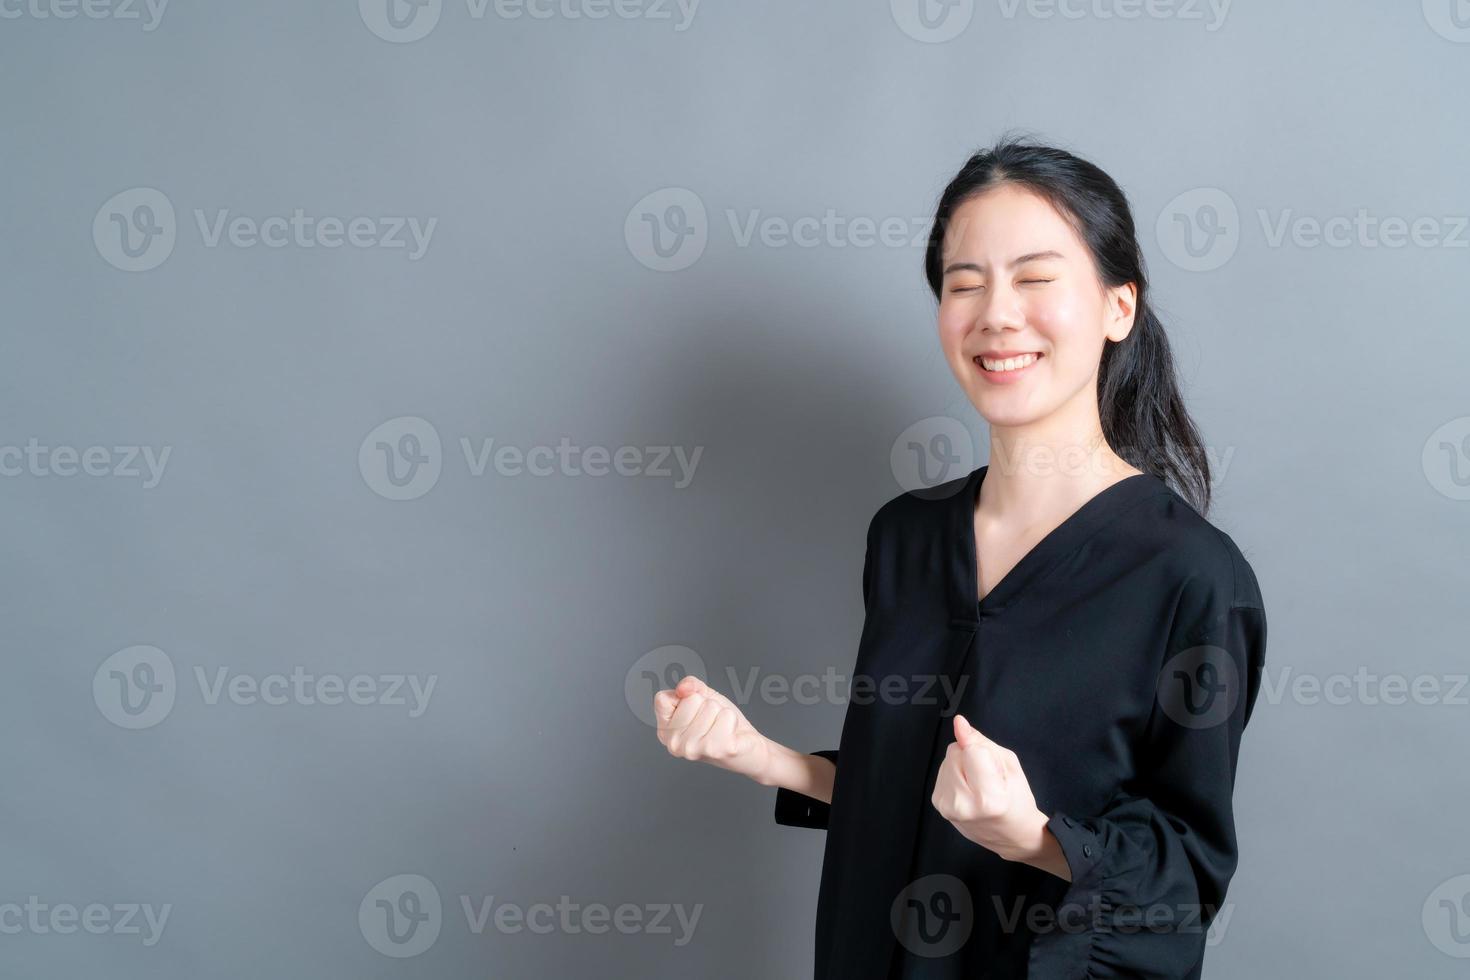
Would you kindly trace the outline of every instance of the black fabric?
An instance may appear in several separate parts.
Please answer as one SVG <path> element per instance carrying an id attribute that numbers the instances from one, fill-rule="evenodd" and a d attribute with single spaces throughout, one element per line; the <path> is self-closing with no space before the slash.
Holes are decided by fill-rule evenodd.
<path id="1" fill-rule="evenodd" d="M 831 804 L 782 788 L 778 788 L 775 810 L 776 823 L 792 826 L 819 829 L 825 829 L 828 825 Z M 835 764 L 838 756 L 838 750 L 818 750 L 809 754 L 829 759 Z"/>
<path id="2" fill-rule="evenodd" d="M 831 805 L 779 788 L 775 816 L 781 824 L 827 829 L 816 920 L 816 980 L 1028 978 L 1039 980 L 1126 977 L 1199 978 L 1208 927 L 1223 903 L 1238 857 L 1231 801 L 1240 740 L 1256 699 L 1265 655 L 1266 621 L 1257 578 L 1234 542 L 1152 474 L 1130 476 L 1104 489 L 1048 534 L 979 602 L 972 516 L 987 466 L 933 490 L 897 496 L 879 509 L 869 525 L 863 579 L 865 617 L 839 749 L 818 752 L 837 765 Z M 989 738 L 1016 752 L 1038 803 L 1070 866 L 1072 881 L 1004 859 L 963 837 L 929 802 L 958 710 Z"/>

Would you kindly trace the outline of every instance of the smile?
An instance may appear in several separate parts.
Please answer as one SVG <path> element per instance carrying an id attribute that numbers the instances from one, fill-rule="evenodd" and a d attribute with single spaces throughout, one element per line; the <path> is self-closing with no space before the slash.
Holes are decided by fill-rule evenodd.
<path id="1" fill-rule="evenodd" d="M 978 356 L 973 359 L 987 380 L 998 381 L 1007 381 L 1018 377 L 1032 367 L 1044 356 L 1039 352 L 1027 352 L 1027 353 L 996 357 Z"/>

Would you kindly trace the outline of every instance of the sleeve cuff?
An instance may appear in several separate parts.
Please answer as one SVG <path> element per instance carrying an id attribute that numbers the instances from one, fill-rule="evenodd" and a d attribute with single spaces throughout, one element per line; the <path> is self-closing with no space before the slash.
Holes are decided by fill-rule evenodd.
<path id="1" fill-rule="evenodd" d="M 827 829 L 830 813 L 830 804 L 782 787 L 777 790 L 774 812 L 775 822 L 780 825 L 818 829 Z M 809 753 L 829 760 L 836 764 L 838 755 L 837 750 L 820 750 Z"/>
<path id="2" fill-rule="evenodd" d="M 1071 872 L 1071 890 L 1096 888 L 1101 882 L 1103 857 L 1102 848 L 1096 833 L 1085 824 L 1059 811 L 1051 816 L 1046 826 L 1058 842 Z"/>
<path id="3" fill-rule="evenodd" d="M 1103 848 L 1094 829 L 1085 822 L 1059 811 L 1051 815 L 1046 826 L 1059 843 L 1073 877 L 1057 907 L 1057 927 L 1035 938 L 1029 951 L 1027 976 L 1049 980 L 1085 980 L 1093 975 L 1094 943 L 1097 933 L 1093 921 L 1102 894 L 1105 875 Z"/>

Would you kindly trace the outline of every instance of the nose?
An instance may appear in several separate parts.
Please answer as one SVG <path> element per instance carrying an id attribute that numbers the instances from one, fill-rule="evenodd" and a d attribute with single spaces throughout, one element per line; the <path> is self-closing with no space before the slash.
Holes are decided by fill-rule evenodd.
<path id="1" fill-rule="evenodd" d="M 1020 293 L 1007 283 L 999 282 L 987 291 L 982 305 L 977 314 L 977 326 L 984 332 L 998 333 L 1007 330 L 1021 330 L 1026 323 L 1021 308 Z"/>

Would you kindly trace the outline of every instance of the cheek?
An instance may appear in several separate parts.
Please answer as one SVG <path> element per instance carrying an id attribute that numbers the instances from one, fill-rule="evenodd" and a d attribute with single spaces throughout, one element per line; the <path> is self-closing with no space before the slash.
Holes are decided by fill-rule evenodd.
<path id="1" fill-rule="evenodd" d="M 957 351 L 968 328 L 969 321 L 962 310 L 954 305 L 941 304 L 937 317 L 937 324 L 942 348 L 947 353 L 953 353 Z"/>
<path id="2" fill-rule="evenodd" d="M 1088 360 L 1100 352 L 1100 330 L 1097 313 L 1073 293 L 1058 292 L 1038 299 L 1027 311 L 1028 324 L 1048 342 L 1059 364 Z"/>

